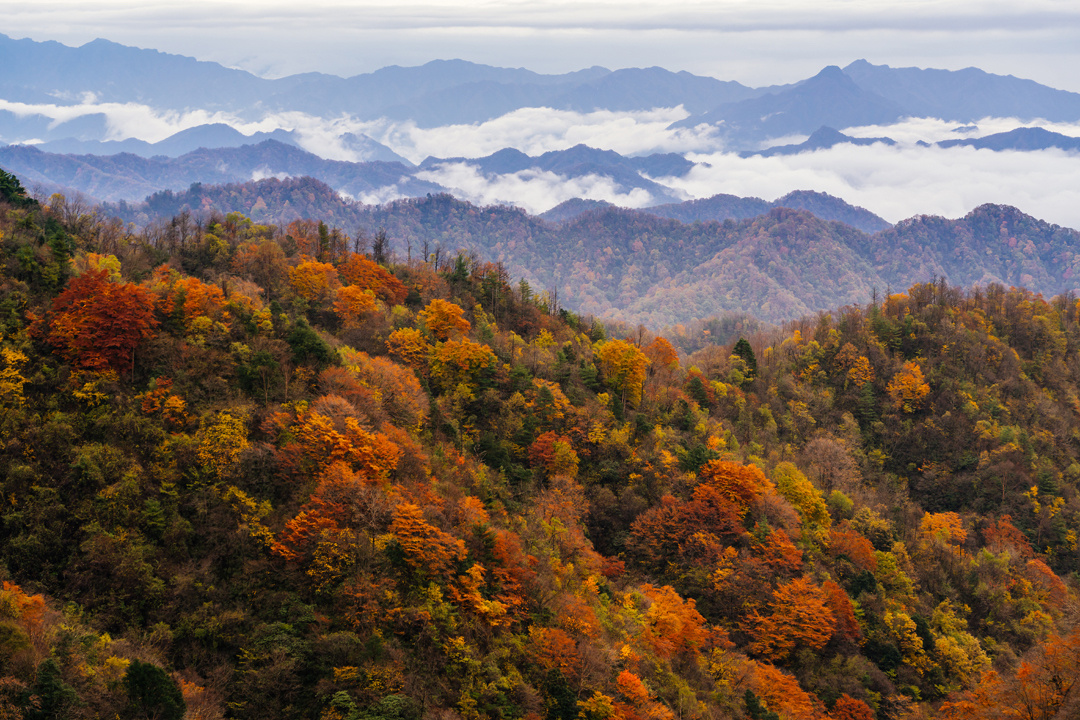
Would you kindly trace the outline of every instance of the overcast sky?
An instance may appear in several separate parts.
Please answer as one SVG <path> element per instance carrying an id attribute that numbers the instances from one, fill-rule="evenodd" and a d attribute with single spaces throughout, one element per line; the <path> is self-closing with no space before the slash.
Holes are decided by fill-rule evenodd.
<path id="1" fill-rule="evenodd" d="M 1026 77 L 1059 88 L 1080 92 L 1080 3 L 1075 0 L 629 0 L 493 0 L 408 2 L 337 0 L 172 0 L 163 3 L 152 0 L 0 0 L 0 33 L 77 45 L 99 37 L 125 44 L 197 57 L 271 77 L 314 70 L 348 76 L 393 64 L 416 65 L 435 59 L 458 58 L 506 67 L 524 67 L 543 72 L 565 72 L 597 64 L 612 68 L 658 66 L 758 85 L 790 82 L 807 77 L 828 64 L 844 65 L 861 57 L 878 64 L 956 69 L 975 65 L 991 72 Z"/>

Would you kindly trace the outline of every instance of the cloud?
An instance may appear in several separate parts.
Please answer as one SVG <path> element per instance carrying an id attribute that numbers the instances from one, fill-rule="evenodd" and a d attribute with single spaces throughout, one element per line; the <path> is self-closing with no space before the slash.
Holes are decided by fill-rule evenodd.
<path id="1" fill-rule="evenodd" d="M 200 110 L 181 112 L 155 110 L 149 106 L 133 103 L 97 103 L 89 94 L 76 104 L 30 104 L 0 99 L 0 111 L 6 110 L 19 117 L 43 116 L 51 120 L 50 129 L 81 117 L 93 115 L 104 115 L 106 119 L 106 135 L 103 140 L 121 140 L 132 137 L 151 142 L 157 142 L 185 129 L 209 123 L 224 123 L 237 125 L 236 119 L 231 115 Z"/>
<path id="2" fill-rule="evenodd" d="M 889 137 L 901 144 L 914 145 L 919 141 L 930 142 L 939 142 L 944 140 L 978 138 L 993 134 L 1005 132 L 1022 127 L 1038 127 L 1069 136 L 1080 136 L 1080 122 L 1052 122 L 1044 120 L 1022 120 L 1014 118 L 999 118 L 989 117 L 966 125 L 951 121 L 946 121 L 934 118 L 922 118 L 906 119 L 896 124 L 864 126 L 843 129 L 842 132 L 853 137 Z"/>
<path id="3" fill-rule="evenodd" d="M 730 154 L 690 155 L 699 164 L 685 178 L 663 178 L 658 181 L 698 198 L 724 193 L 773 199 L 794 190 L 805 189 L 826 192 L 863 207 L 893 222 L 918 214 L 935 214 L 950 217 L 961 217 L 979 204 L 995 203 L 1012 205 L 1037 218 L 1080 229 L 1080 157 L 1057 150 L 1030 152 L 997 152 L 960 147 L 951 149 L 875 145 L 862 147 L 844 144 L 827 150 L 789 156 L 741 158 Z"/>
<path id="4" fill-rule="evenodd" d="M 523 108 L 483 123 L 454 125 L 432 128 L 418 128 L 412 123 L 360 123 L 360 131 L 416 163 L 427 157 L 484 157 L 508 146 L 533 156 L 582 144 L 627 155 L 638 155 L 659 152 L 712 151 L 723 148 L 712 128 L 667 129 L 670 124 L 689 116 L 682 106 L 641 112 L 599 111 L 588 113 L 540 108 Z"/>
<path id="5" fill-rule="evenodd" d="M 620 206 L 634 208 L 645 207 L 656 202 L 648 191 L 638 188 L 624 191 L 610 178 L 591 174 L 579 177 L 569 178 L 547 171 L 529 170 L 503 175 L 485 176 L 476 167 L 465 163 L 442 163 L 432 170 L 417 173 L 417 177 L 450 188 L 455 196 L 480 205 L 506 204 L 520 207 L 533 214 L 539 214 L 567 200 L 574 198 L 604 200 Z"/>

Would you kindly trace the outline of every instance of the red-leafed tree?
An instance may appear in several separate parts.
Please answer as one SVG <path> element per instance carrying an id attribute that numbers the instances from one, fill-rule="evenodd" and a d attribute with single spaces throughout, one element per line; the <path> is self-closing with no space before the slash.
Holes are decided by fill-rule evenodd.
<path id="1" fill-rule="evenodd" d="M 50 313 L 45 320 L 45 338 L 66 361 L 82 369 L 101 371 L 109 370 L 126 371 L 133 369 L 135 349 L 152 335 L 158 323 L 154 316 L 154 298 L 146 289 L 130 283 L 116 283 L 109 280 L 107 270 L 103 269 L 72 278 L 66 289 L 55 299 Z"/>

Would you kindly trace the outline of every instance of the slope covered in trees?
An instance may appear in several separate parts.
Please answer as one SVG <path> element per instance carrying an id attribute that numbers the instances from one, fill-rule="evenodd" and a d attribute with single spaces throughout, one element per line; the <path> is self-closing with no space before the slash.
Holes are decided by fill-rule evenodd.
<path id="1" fill-rule="evenodd" d="M 0 176 L 0 404 L 0 581 L 0 709 L 25 717 L 472 718 L 591 720 L 770 718 L 813 720 L 1008 716 L 1021 697 L 1030 718 L 1066 717 L 1075 712 L 1079 638 L 1075 616 L 1080 469 L 1080 316 L 1074 297 L 1044 298 L 997 285 L 969 293 L 939 281 L 680 358 L 671 343 L 644 330 L 616 336 L 513 279 L 503 267 L 456 255 L 440 263 L 394 261 L 380 242 L 357 254 L 350 239 L 314 221 L 273 228 L 233 213 L 169 235 L 128 235 L 56 197 L 39 207 Z M 101 307 L 101 295 L 127 300 Z"/>
<path id="2" fill-rule="evenodd" d="M 170 234 L 176 214 L 186 214 L 190 224 L 207 217 L 214 207 L 242 213 L 258 222 L 285 224 L 311 216 L 354 236 L 354 248 L 369 247 L 381 230 L 387 237 L 386 250 L 406 260 L 426 258 L 441 263 L 459 252 L 473 253 L 482 260 L 502 262 L 512 276 L 525 278 L 535 287 L 555 292 L 561 305 L 574 311 L 657 328 L 743 312 L 773 324 L 871 299 L 875 290 L 879 295 L 938 277 L 963 287 L 993 283 L 1025 287 L 1049 296 L 1078 289 L 1080 232 L 1038 220 L 1008 206 L 983 205 L 959 220 L 920 215 L 872 234 L 824 217 L 843 217 L 858 225 L 874 221 L 867 213 L 821 193 L 793 193 L 772 203 L 728 196 L 641 211 L 605 206 L 570 213 L 557 223 L 505 206 L 478 207 L 445 194 L 368 206 L 343 200 L 322 183 L 302 178 L 220 186 L 196 186 L 183 193 L 162 192 L 149 197 L 145 206 L 108 207 L 106 211 L 150 226 L 149 233 Z M 733 215 L 721 222 L 700 217 Z M 670 220 L 656 213 L 674 214 Z"/>

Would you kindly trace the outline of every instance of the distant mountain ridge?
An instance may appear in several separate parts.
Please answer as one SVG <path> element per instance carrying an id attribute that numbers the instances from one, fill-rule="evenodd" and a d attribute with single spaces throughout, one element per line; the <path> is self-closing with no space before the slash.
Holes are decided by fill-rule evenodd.
<path id="1" fill-rule="evenodd" d="M 347 78 L 311 72 L 272 80 L 187 57 L 134 48 L 99 39 L 77 48 L 0 36 L 0 98 L 21 103 L 76 105 L 85 101 L 143 104 L 162 111 L 183 112 L 198 108 L 252 122 L 274 113 L 301 112 L 321 117 L 408 122 L 420 128 L 484 122 L 527 107 L 582 112 L 621 112 L 683 107 L 690 116 L 675 124 L 680 127 L 714 126 L 733 150 L 756 150 L 771 138 L 809 134 L 823 126 L 841 129 L 861 125 L 887 123 L 906 117 L 932 117 L 968 123 L 988 116 L 1057 121 L 1080 121 L 1080 94 L 1053 89 L 1028 80 L 992 74 L 973 68 L 957 71 L 891 67 L 858 60 L 844 67 L 830 66 L 801 82 L 762 88 L 655 67 L 612 70 L 596 67 L 551 76 L 520 68 L 499 68 L 458 60 L 437 60 L 418 67 L 390 67 Z M 61 122 L 52 117 L 0 110 L 0 142 L 81 140 L 104 141 L 109 134 L 104 116 L 87 115 Z"/>
<path id="2" fill-rule="evenodd" d="M 1008 206 L 983 205 L 958 220 L 922 215 L 872 234 L 835 220 L 825 220 L 793 205 L 854 208 L 821 193 L 796 192 L 772 202 L 719 195 L 712 203 L 686 203 L 688 212 L 700 214 L 722 207 L 764 210 L 751 218 L 684 222 L 644 211 L 623 209 L 585 200 L 568 204 L 584 211 L 554 222 L 505 206 L 476 206 L 443 193 L 379 205 L 364 205 L 345 201 L 320 182 L 302 178 L 189 189 L 180 193 L 158 193 L 144 206 L 115 207 L 125 219 L 150 219 L 214 206 L 223 211 L 238 210 L 261 222 L 281 222 L 302 217 L 321 218 L 352 233 L 386 230 L 396 253 L 416 257 L 424 246 L 447 257 L 460 250 L 475 252 L 479 259 L 502 261 L 513 276 L 525 278 L 537 288 L 557 288 L 563 305 L 574 310 L 656 327 L 730 313 L 748 313 L 767 322 L 780 322 L 851 303 L 865 303 L 874 289 L 902 288 L 937 277 L 960 285 L 1012 284 L 1050 295 L 1080 290 L 1080 232 L 1041 221 Z"/>

